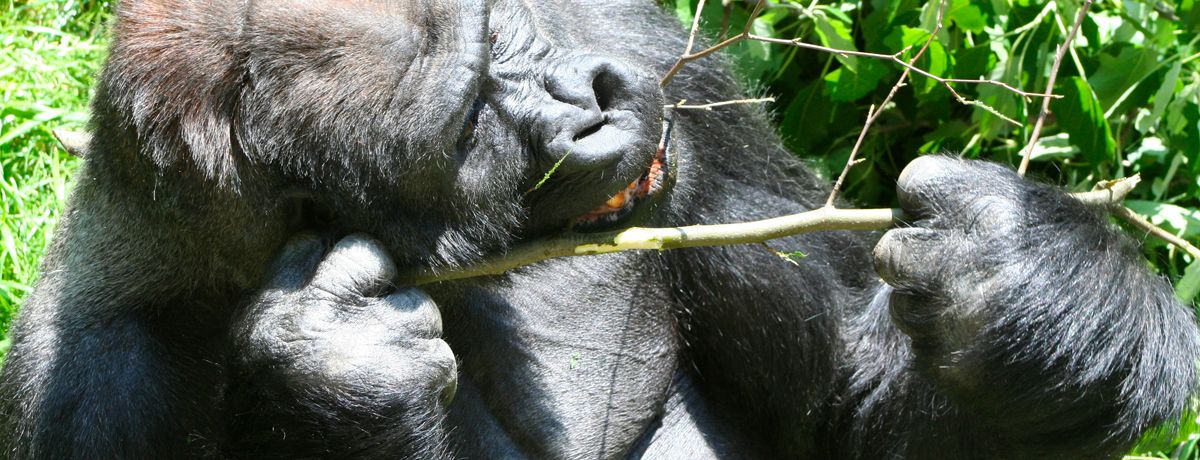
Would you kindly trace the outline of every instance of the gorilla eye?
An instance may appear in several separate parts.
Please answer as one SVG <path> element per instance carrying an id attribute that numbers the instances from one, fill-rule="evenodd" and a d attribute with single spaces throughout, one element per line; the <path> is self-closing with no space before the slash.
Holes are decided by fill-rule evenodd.
<path id="1" fill-rule="evenodd" d="M 464 123 L 460 137 L 460 141 L 464 141 L 468 139 L 472 136 L 478 121 L 480 113 L 485 104 L 482 95 L 475 99 L 465 118 Z"/>

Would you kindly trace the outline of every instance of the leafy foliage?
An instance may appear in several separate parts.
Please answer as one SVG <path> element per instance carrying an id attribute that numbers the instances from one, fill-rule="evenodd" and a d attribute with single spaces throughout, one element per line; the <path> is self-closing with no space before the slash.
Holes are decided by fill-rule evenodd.
<path id="1" fill-rule="evenodd" d="M 1052 115 L 1034 149 L 1030 175 L 1078 191 L 1088 190 L 1097 181 L 1141 173 L 1148 181 L 1133 192 L 1128 206 L 1163 227 L 1195 243 L 1200 237 L 1200 58 L 1200 3 L 1196 0 L 1102 0 L 1093 5 L 1061 69 L 1053 93 L 1063 96 L 1051 102 Z M 917 155 L 948 151 L 967 156 L 1017 164 L 1042 100 L 1024 99 L 996 85 L 953 83 L 954 89 L 973 104 L 962 104 L 935 80 L 915 75 L 878 120 L 859 152 L 866 161 L 852 170 L 845 194 L 866 206 L 894 206 L 893 182 L 902 168 Z M 747 88 L 777 98 L 772 108 L 787 146 L 827 178 L 840 173 L 871 105 L 882 101 L 903 69 L 892 62 L 744 41 L 725 51 Z M 1054 55 L 1082 3 L 1072 0 L 1045 3 L 1028 0 L 948 0 L 943 28 L 917 66 L 941 78 L 997 80 L 1031 92 L 1044 92 Z M 901 52 L 907 60 L 935 30 L 939 2 L 911 0 L 815 1 L 769 0 L 767 8 L 752 26 L 753 33 L 843 49 L 889 54 Z M 1200 264 L 1154 238 L 1147 238 L 1146 253 L 1155 268 L 1176 282 L 1178 296 L 1191 303 L 1200 291 Z M 703 33 L 712 40 L 740 33 L 755 0 L 709 0 L 701 13 Z M 1154 458 L 1200 458 L 1195 415 L 1184 421 L 1178 434 L 1170 430 L 1149 437 L 1136 451 Z M 688 26 L 696 13 L 697 0 L 662 0 Z"/>

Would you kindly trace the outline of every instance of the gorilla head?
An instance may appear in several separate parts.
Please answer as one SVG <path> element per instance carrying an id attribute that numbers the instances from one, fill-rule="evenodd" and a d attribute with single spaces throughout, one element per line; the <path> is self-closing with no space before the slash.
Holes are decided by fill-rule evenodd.
<path id="1" fill-rule="evenodd" d="M 638 200 L 661 188 L 660 167 L 649 177 L 661 131 L 661 93 L 652 74 L 621 53 L 627 48 L 608 34 L 584 35 L 565 26 L 574 22 L 561 11 L 471 0 L 377 1 L 355 2 L 314 1 L 198 2 L 193 1 L 128 1 L 120 10 L 113 49 L 98 99 L 98 131 L 119 130 L 99 138 L 135 138 L 158 170 L 194 170 L 205 179 L 249 198 L 285 196 L 303 203 L 307 221 L 319 221 L 337 231 L 363 231 L 381 238 L 400 263 L 455 264 L 505 244 L 513 237 L 562 230 L 581 220 L 612 224 L 651 200 Z"/>

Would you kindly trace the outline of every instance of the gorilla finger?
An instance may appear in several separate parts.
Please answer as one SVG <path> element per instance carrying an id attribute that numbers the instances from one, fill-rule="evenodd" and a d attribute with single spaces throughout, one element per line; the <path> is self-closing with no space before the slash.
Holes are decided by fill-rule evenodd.
<path id="1" fill-rule="evenodd" d="M 392 281 L 398 271 L 390 257 L 379 243 L 365 235 L 355 234 L 344 238 L 336 244 L 317 268 L 310 284 L 311 287 L 340 295 L 347 291 L 367 297 L 373 297 L 387 292 L 393 287 Z"/>
<path id="2" fill-rule="evenodd" d="M 929 155 L 916 158 L 905 167 L 897 181 L 897 193 L 902 208 L 920 217 L 929 217 L 933 213 L 949 211 L 954 212 L 968 207 L 972 201 L 982 196 L 1014 198 L 1020 197 L 1021 178 L 1010 169 L 1001 165 L 979 161 L 973 161 L 942 155 Z"/>
<path id="3" fill-rule="evenodd" d="M 437 357 L 434 361 L 443 378 L 441 382 L 442 386 L 438 399 L 441 407 L 445 408 L 449 406 L 453 400 L 457 390 L 457 360 L 447 342 L 439 339 L 431 341 L 431 344 L 436 351 L 432 355 Z"/>
<path id="4" fill-rule="evenodd" d="M 396 291 L 384 298 L 389 307 L 384 315 L 385 319 L 413 337 L 428 339 L 433 339 L 441 337 L 443 330 L 442 318 L 439 309 L 436 304 L 423 290 L 413 288 Z"/>
<path id="5" fill-rule="evenodd" d="M 919 290 L 933 290 L 938 284 L 946 262 L 947 247 L 956 243 L 957 238 L 952 238 L 941 232 L 919 227 L 893 229 L 886 232 L 874 247 L 874 265 L 876 273 L 887 283 L 896 287 Z"/>
<path id="6" fill-rule="evenodd" d="M 295 236 L 286 243 L 269 265 L 266 272 L 268 277 L 267 288 L 292 290 L 301 288 L 309 280 L 328 249 L 328 242 L 316 234 L 309 232 L 304 232 Z"/>

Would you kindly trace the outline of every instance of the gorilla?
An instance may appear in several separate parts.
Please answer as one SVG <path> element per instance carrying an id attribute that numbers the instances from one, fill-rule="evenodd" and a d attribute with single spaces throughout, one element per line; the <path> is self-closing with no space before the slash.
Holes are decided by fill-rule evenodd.
<path id="1" fill-rule="evenodd" d="M 542 235 L 618 228 L 746 221 L 821 207 L 829 187 L 785 151 L 764 114 L 749 107 L 679 112 L 669 138 L 662 137 L 664 101 L 717 101 L 743 97 L 725 65 L 718 59 L 689 65 L 663 93 L 656 81 L 686 44 L 681 24 L 650 0 L 486 0 L 342 1 L 126 0 L 117 7 L 112 46 L 92 104 L 92 140 L 39 283 L 21 312 L 0 383 L 0 448 L 11 458 L 903 458 L 907 459 L 1102 458 L 1117 456 L 1149 428 L 1180 414 L 1196 384 L 1197 326 L 1165 281 L 1149 271 L 1136 243 L 1108 221 L 1105 214 L 1052 187 L 1025 181 L 1004 166 L 943 156 L 922 157 L 907 168 L 896 185 L 910 224 L 882 234 L 825 232 L 772 243 L 808 254 L 794 266 L 753 245 L 556 259 L 495 276 L 413 287 L 394 281 L 407 269 L 453 270 Z"/>

